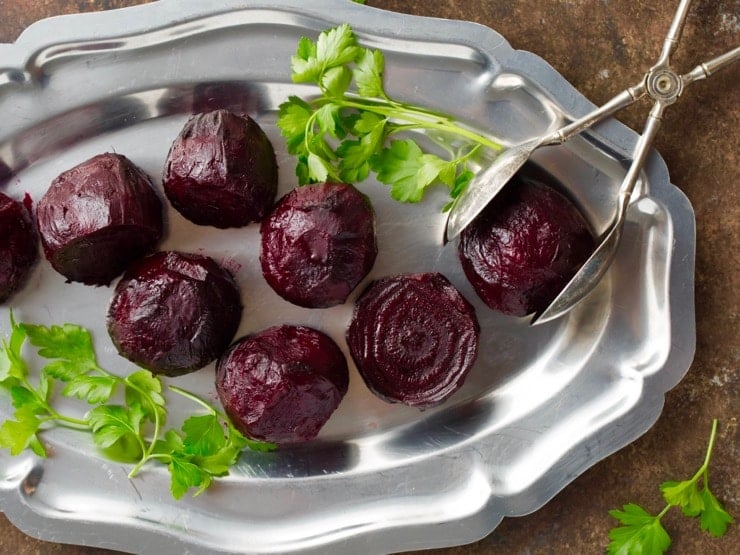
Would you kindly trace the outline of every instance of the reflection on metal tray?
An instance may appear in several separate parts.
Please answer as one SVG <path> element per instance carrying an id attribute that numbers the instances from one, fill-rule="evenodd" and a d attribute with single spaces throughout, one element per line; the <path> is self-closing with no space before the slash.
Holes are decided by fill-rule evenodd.
<path id="1" fill-rule="evenodd" d="M 475 305 L 482 327 L 480 358 L 463 388 L 441 407 L 425 411 L 384 403 L 369 393 L 353 368 L 349 393 L 316 442 L 271 453 L 247 453 L 233 473 L 198 499 L 171 500 L 166 470 L 153 466 L 130 482 L 127 467 L 98 457 L 87 437 L 59 429 L 44 434 L 54 454 L 46 460 L 0 453 L 0 508 L 23 530 L 36 537 L 144 553 L 387 552 L 467 543 L 490 533 L 504 516 L 527 514 L 541 506 L 586 468 L 644 433 L 659 416 L 665 392 L 682 378 L 693 356 L 693 213 L 687 199 L 670 184 L 664 162 L 654 152 L 646 167 L 639 200 L 634 203 L 616 262 L 595 292 L 566 318 L 536 328 L 485 309 L 463 276 L 453 245 L 441 248 L 443 193 L 437 190 L 418 206 L 392 202 L 385 187 L 370 179 L 358 186 L 372 198 L 378 217 L 379 257 L 369 279 L 400 272 L 441 270 Z M 293 164 L 275 127 L 276 107 L 290 94 L 312 94 L 312 88 L 291 84 L 289 61 L 299 37 L 348 21 L 365 43 L 386 52 L 386 87 L 392 96 L 445 111 L 510 143 L 540 134 L 593 107 L 545 62 L 530 53 L 513 50 L 499 34 L 475 24 L 391 14 L 343 0 L 224 1 L 217 9 L 195 0 L 165 0 L 149 5 L 34 24 L 14 45 L 0 45 L 0 159 L 5 165 L 2 188 L 12 195 L 40 196 L 55 175 L 97 153 L 112 150 L 127 155 L 158 181 L 169 145 L 190 113 L 223 106 L 252 114 L 266 130 L 278 153 L 281 194 L 294 187 Z M 171 210 L 165 248 L 204 252 L 234 265 L 246 304 L 240 335 L 286 321 L 321 328 L 342 344 L 352 304 L 321 310 L 300 309 L 279 299 L 262 279 L 258 265 L 258 226 L 235 230 L 198 229 Z M 599 231 L 606 223 L 636 135 L 613 120 L 561 147 L 539 150 L 534 160 L 564 183 Z M 111 290 L 70 284 L 41 262 L 27 287 L 12 302 L 18 319 L 43 323 L 76 322 L 92 329 L 103 366 L 128 371 L 109 342 L 103 321 Z M 213 399 L 213 367 L 179 379 L 179 384 Z M 0 332 L 7 333 L 8 306 L 0 308 Z M 9 418 L 13 409 L 1 398 L 0 419 Z M 172 398 L 174 418 L 184 409 Z"/>

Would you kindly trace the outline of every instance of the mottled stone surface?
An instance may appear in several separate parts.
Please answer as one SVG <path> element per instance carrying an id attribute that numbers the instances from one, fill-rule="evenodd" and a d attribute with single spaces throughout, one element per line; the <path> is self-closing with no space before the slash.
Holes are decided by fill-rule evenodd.
<path id="1" fill-rule="evenodd" d="M 600 553 L 607 542 L 607 531 L 614 523 L 606 511 L 633 500 L 656 512 L 664 506 L 657 487 L 663 480 L 687 478 L 701 463 L 712 417 L 722 421 L 711 473 L 712 488 L 733 515 L 740 519 L 740 480 L 739 381 L 740 341 L 738 315 L 740 296 L 740 205 L 738 198 L 740 135 L 740 63 L 708 80 L 691 86 L 677 104 L 668 110 L 656 146 L 668 164 L 673 182 L 689 196 L 697 216 L 696 298 L 697 318 L 697 353 L 687 377 L 667 395 L 664 412 L 657 424 L 642 438 L 588 470 L 538 512 L 525 517 L 506 519 L 490 536 L 473 545 L 426 552 L 437 555 Z M 529 50 L 545 58 L 592 101 L 599 104 L 638 78 L 656 59 L 678 0 L 367 0 L 370 6 L 420 15 L 471 20 L 490 26 L 505 36 L 515 48 Z M 740 0 L 697 0 L 688 18 L 681 47 L 674 59 L 676 67 L 685 69 L 740 44 Z M 0 0 L 0 42 L 9 42 L 34 21 L 51 15 L 113 8 L 142 3 L 136 0 Z M 673 539 L 673 554 L 740 554 L 740 525 L 732 527 L 725 538 L 717 541 L 699 530 L 698 524 L 674 510 L 663 520 Z M 0 554 L 103 555 L 105 550 L 52 544 L 25 537 L 0 515 Z M 647 100 L 619 114 L 620 120 L 640 131 L 648 106 Z"/>

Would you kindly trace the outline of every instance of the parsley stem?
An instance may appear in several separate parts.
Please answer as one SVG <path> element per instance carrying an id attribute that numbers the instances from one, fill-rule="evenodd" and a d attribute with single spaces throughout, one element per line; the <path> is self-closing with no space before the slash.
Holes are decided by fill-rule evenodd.
<path id="1" fill-rule="evenodd" d="M 66 416 L 59 413 L 49 407 L 49 413 L 52 419 L 56 420 L 60 422 L 60 424 L 75 428 L 76 429 L 82 429 L 86 430 L 90 428 L 89 424 L 84 420 Z"/>
<path id="2" fill-rule="evenodd" d="M 330 102 L 341 107 L 368 111 L 391 118 L 396 118 L 419 126 L 428 129 L 436 129 L 448 133 L 461 136 L 499 152 L 503 149 L 502 145 L 485 136 L 468 129 L 457 124 L 448 116 L 437 112 L 395 102 L 391 105 L 388 101 L 345 96 L 341 99 L 325 98 L 318 99 L 314 103 L 320 106 Z"/>
<path id="3" fill-rule="evenodd" d="M 218 412 L 215 408 L 205 401 L 201 399 L 194 394 L 190 392 L 173 385 L 168 385 L 168 388 L 172 391 L 200 405 L 207 410 L 210 414 L 222 416 Z"/>
<path id="4" fill-rule="evenodd" d="M 155 447 L 156 443 L 159 438 L 161 424 L 159 411 L 160 407 L 153 401 L 150 394 L 124 378 L 116 378 L 123 383 L 125 387 L 129 387 L 142 395 L 142 398 L 146 399 L 152 410 L 154 418 L 154 432 L 152 438 L 147 446 L 141 436 L 137 434 L 137 438 L 142 450 L 142 458 L 132 470 L 129 474 L 129 478 L 135 476 L 149 459 Z"/>
<path id="5" fill-rule="evenodd" d="M 466 138 L 496 151 L 501 151 L 503 146 L 482 135 L 451 122 L 448 118 L 436 113 L 407 108 L 403 110 L 375 102 L 370 102 L 363 99 L 352 100 L 346 97 L 339 105 L 343 107 L 369 111 L 391 118 L 396 118 L 408 122 L 417 124 L 428 129 L 434 129 Z"/>

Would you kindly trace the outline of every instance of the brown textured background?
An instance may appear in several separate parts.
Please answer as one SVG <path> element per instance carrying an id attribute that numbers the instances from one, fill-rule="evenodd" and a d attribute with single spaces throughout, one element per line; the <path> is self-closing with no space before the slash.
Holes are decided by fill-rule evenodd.
<path id="1" fill-rule="evenodd" d="M 657 424 L 643 437 L 587 471 L 542 509 L 529 516 L 505 520 L 488 538 L 469 546 L 425 552 L 432 555 L 603 553 L 609 528 L 615 524 L 606 511 L 633 500 L 656 512 L 664 506 L 657 487 L 663 480 L 688 478 L 701 464 L 712 417 L 720 418 L 721 426 L 710 473 L 713 490 L 737 520 L 740 516 L 738 364 L 740 357 L 738 324 L 740 229 L 738 153 L 740 149 L 740 63 L 690 87 L 677 104 L 668 110 L 656 146 L 668 164 L 672 181 L 689 196 L 697 216 L 696 292 L 697 353 L 686 379 L 667 395 L 664 412 Z M 625 86 L 634 82 L 656 59 L 678 0 L 368 0 L 367 5 L 412 14 L 476 21 L 493 28 L 505 36 L 515 48 L 532 51 L 548 61 L 594 103 L 602 103 Z M 682 71 L 740 44 L 740 0 L 696 0 L 689 16 L 679 52 L 674 56 L 674 66 Z M 117 8 L 142 3 L 146 0 L 0 0 L 0 42 L 11 42 L 32 22 L 52 15 Z M 673 539 L 672 554 L 740 554 L 740 525 L 732 526 L 723 540 L 714 539 L 699 530 L 698 524 L 674 509 L 663 520 Z M 94 548 L 52 544 L 27 537 L 11 525 L 0 512 L 0 555 L 106 555 L 114 552 Z M 649 104 L 644 101 L 619 114 L 620 120 L 640 131 Z"/>

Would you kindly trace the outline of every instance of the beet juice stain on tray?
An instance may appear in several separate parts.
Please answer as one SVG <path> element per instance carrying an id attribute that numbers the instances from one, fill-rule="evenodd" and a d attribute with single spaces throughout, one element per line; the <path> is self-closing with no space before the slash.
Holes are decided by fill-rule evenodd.
<path id="1" fill-rule="evenodd" d="M 387 188 L 371 179 L 354 185 L 371 199 L 376 214 L 378 253 L 370 279 L 412 272 L 442 272 L 475 308 L 482 330 L 477 361 L 462 386 L 445 404 L 425 410 L 383 402 L 367 390 L 352 366 L 346 396 L 313 442 L 270 453 L 247 453 L 231 476 L 198 498 L 173 502 L 164 473 L 153 469 L 133 483 L 100 459 L 90 445 L 71 432 L 52 430 L 47 434 L 55 455 L 41 462 L 24 455 L 14 458 L 0 451 L 0 505 L 10 519 L 29 532 L 68 542 L 97 542 L 116 549 L 164 554 L 258 552 L 342 553 L 371 550 L 380 553 L 469 542 L 488 533 L 504 516 L 532 512 L 588 466 L 647 430 L 660 411 L 660 395 L 683 375 L 691 349 L 672 348 L 691 344 L 693 320 L 686 285 L 691 282 L 692 216 L 685 199 L 670 184 L 659 156 L 645 170 L 645 195 L 636 206 L 644 217 L 629 223 L 627 239 L 609 277 L 591 299 L 566 318 L 532 331 L 525 323 L 489 310 L 466 281 L 454 248 L 439 250 L 446 198 L 432 190 L 423 204 L 410 207 L 390 200 Z M 290 95 L 306 95 L 307 87 L 291 83 L 290 62 L 299 38 L 347 22 L 362 40 L 385 52 L 388 93 L 404 101 L 428 105 L 513 141 L 549 128 L 570 115 L 586 112 L 591 105 L 539 58 L 511 49 L 502 37 L 483 27 L 456 22 L 411 18 L 367 8 L 345 0 L 221 2 L 218 11 L 203 2 L 164 0 L 144 7 L 33 26 L 17 44 L 4 48 L 4 58 L 20 78 L 29 64 L 55 86 L 0 86 L 0 153 L 13 171 L 12 197 L 21 198 L 26 190 L 37 200 L 58 173 L 104 151 L 122 152 L 159 183 L 169 146 L 202 101 L 202 90 L 215 91 L 207 107 L 250 114 L 273 142 L 281 169 L 278 196 L 294 188 L 293 163 L 275 126 L 277 106 Z M 245 295 L 243 335 L 287 323 L 309 325 L 327 334 L 342 348 L 351 305 L 309 310 L 283 301 L 263 279 L 257 258 L 260 245 L 258 225 L 226 230 L 196 226 L 168 209 L 170 230 L 161 248 L 206 254 L 239 270 L 235 276 Z M 624 171 L 617 161 L 629 152 L 635 134 L 609 123 L 587 139 L 538 153 L 536 162 L 561 180 L 598 230 L 606 197 L 616 190 Z M 91 327 L 104 367 L 125 369 L 108 341 L 104 317 L 112 290 L 70 283 L 42 262 L 12 301 L 23 321 L 57 324 L 67 320 Z M 213 371 L 211 367 L 178 378 L 176 383 L 214 399 Z M 30 469 L 39 469 L 44 485 L 28 497 L 21 486 Z M 8 309 L 0 306 L 0 331 L 7 332 Z M 12 407 L 2 398 L 0 416 L 12 418 Z M 623 361 L 647 361 L 638 374 Z M 90 537 L 90 524 L 103 520 L 99 536 Z M 173 403 L 173 419 L 190 407 Z M 651 265 L 635 269 L 634 260 L 650 258 Z"/>

